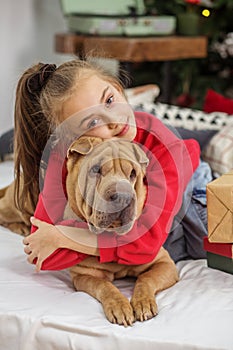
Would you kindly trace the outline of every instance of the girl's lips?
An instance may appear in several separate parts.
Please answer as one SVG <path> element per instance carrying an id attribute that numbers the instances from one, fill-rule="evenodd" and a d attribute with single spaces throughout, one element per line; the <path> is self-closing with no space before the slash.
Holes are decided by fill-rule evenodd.
<path id="1" fill-rule="evenodd" d="M 130 127 L 129 124 L 125 124 L 120 132 L 116 135 L 117 137 L 125 135 L 128 131 Z"/>

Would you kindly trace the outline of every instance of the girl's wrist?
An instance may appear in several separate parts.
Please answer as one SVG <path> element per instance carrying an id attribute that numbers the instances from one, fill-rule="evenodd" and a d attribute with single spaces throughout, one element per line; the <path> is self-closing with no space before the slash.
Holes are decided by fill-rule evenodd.
<path id="1" fill-rule="evenodd" d="M 57 226 L 56 226 L 59 233 L 58 240 L 58 244 L 60 248 L 65 248 L 78 251 L 86 254 L 98 256 L 99 254 L 98 244 L 97 240 L 97 236 L 86 229 L 81 229 L 79 228 L 59 225 Z"/>

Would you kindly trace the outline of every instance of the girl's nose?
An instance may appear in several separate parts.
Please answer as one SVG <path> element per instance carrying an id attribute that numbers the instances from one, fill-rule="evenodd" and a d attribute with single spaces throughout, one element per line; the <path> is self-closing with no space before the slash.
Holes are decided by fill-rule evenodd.
<path id="1" fill-rule="evenodd" d="M 116 123 L 108 123 L 109 130 L 110 129 L 116 129 L 118 126 L 118 124 Z"/>

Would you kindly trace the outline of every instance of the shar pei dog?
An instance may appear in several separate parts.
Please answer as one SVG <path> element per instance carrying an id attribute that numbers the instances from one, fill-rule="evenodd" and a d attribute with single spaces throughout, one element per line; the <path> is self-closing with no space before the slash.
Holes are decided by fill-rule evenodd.
<path id="1" fill-rule="evenodd" d="M 146 168 L 148 164 L 148 159 L 139 145 L 123 140 L 105 140 L 95 137 L 83 136 L 73 142 L 67 153 L 67 170 L 66 189 L 68 201 L 64 214 L 64 220 L 73 218 L 84 221 L 88 224 L 89 230 L 96 234 L 106 231 L 123 236 L 129 232 L 140 215 L 144 205 L 147 193 L 147 189 L 145 184 Z M 99 263 L 98 258 L 90 256 L 70 269 L 71 277 L 76 290 L 85 292 L 97 299 L 102 305 L 107 319 L 111 322 L 126 326 L 131 325 L 137 320 L 142 321 L 149 319 L 157 315 L 158 310 L 155 298 L 156 293 L 170 287 L 178 281 L 178 276 L 176 266 L 166 250 L 162 246 L 155 259 L 149 263 L 140 265 L 126 265 L 114 263 Z M 30 226 L 29 215 L 22 214 L 14 205 L 14 181 L 10 186 L 0 191 L 0 223 L 15 232 L 28 235 Z M 127 276 L 134 277 L 136 281 L 132 297 L 130 301 L 120 292 L 112 282 L 116 279 L 122 278 Z M 33 215 L 30 206 L 27 211 Z"/>
<path id="2" fill-rule="evenodd" d="M 64 216 L 66 218 L 80 218 L 86 221 L 90 231 L 98 234 L 104 231 L 114 232 L 118 235 L 125 235 L 130 230 L 141 213 L 144 205 L 147 190 L 145 184 L 146 168 L 148 164 L 148 159 L 140 147 L 134 143 L 123 140 L 104 140 L 92 137 L 81 137 L 70 146 L 67 155 L 67 168 L 68 172 L 66 186 L 68 201 Z M 107 319 L 111 322 L 126 326 L 132 325 L 135 320 L 144 321 L 157 315 L 158 311 L 155 299 L 156 292 L 169 288 L 178 281 L 178 274 L 174 263 L 166 250 L 162 247 L 153 262 L 141 265 L 126 265 L 114 263 L 99 263 L 96 257 L 91 256 L 69 270 L 76 290 L 85 292 L 97 299 L 102 305 Z M 116 279 L 122 278 L 127 276 L 135 277 L 136 281 L 132 297 L 130 301 L 118 290 L 112 282 Z"/>

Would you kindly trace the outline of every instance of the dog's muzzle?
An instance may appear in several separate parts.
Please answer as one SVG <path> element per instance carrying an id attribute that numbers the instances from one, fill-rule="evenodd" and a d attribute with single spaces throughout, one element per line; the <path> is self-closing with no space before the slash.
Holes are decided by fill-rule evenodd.
<path id="1" fill-rule="evenodd" d="M 119 183 L 113 184 L 107 188 L 103 198 L 97 201 L 98 205 L 94 208 L 89 224 L 89 229 L 93 232 L 97 234 L 106 231 L 113 231 L 119 234 L 123 234 L 129 231 L 131 228 L 135 219 L 136 213 L 136 196 L 134 191 L 131 185 L 126 181 L 122 181 Z"/>

